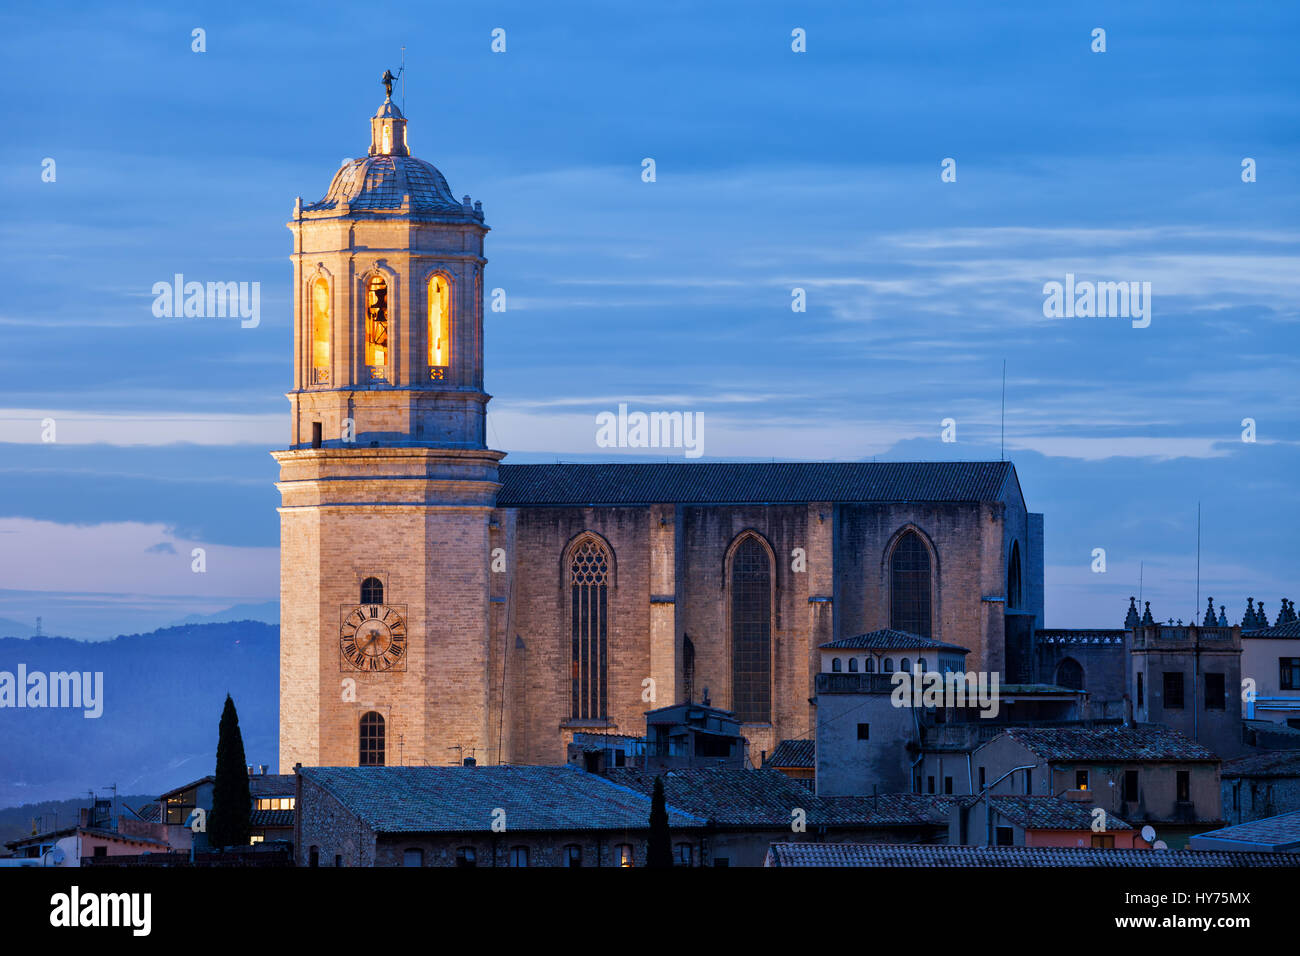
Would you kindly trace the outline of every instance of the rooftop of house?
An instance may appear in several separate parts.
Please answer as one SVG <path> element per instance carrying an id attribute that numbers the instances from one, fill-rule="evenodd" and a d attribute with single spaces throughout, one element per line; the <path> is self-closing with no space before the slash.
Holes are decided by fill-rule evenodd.
<path id="1" fill-rule="evenodd" d="M 811 769 L 815 768 L 815 741 L 810 739 L 783 739 L 765 762 L 765 766 L 776 768 Z"/>
<path id="2" fill-rule="evenodd" d="M 1300 849 L 1300 810 L 1195 835 L 1191 838 L 1194 846 L 1203 846 L 1207 849 L 1225 850 L 1239 848 L 1246 851 L 1255 850 L 1268 853 L 1290 853 Z"/>
<path id="3" fill-rule="evenodd" d="M 1243 640 L 1256 639 L 1300 639 L 1300 621 L 1289 621 L 1289 622 L 1243 632 L 1242 636 Z"/>
<path id="4" fill-rule="evenodd" d="M 955 651 L 964 654 L 970 652 L 966 648 L 941 642 L 909 632 L 887 628 L 844 638 L 819 645 L 820 649 L 826 650 L 837 649 L 876 649 L 880 650 L 893 649 L 939 650 Z"/>
<path id="5" fill-rule="evenodd" d="M 1020 827 L 1032 830 L 1092 830 L 1095 823 L 1092 804 L 1068 800 L 1054 795 L 1026 795 L 990 794 L 987 798 L 999 815 Z M 1107 812 L 1105 823 L 1107 830 L 1131 830 L 1130 824 Z"/>
<path id="6" fill-rule="evenodd" d="M 667 804 L 719 826 L 790 828 L 794 810 L 802 810 L 809 826 L 887 826 L 937 824 L 946 822 L 947 800 L 930 795 L 904 794 L 852 797 L 817 797 L 799 782 L 773 769 L 759 770 L 711 767 L 674 770 L 664 774 Z M 656 773 L 630 768 L 608 770 L 607 779 L 644 794 L 651 794 Z"/>
<path id="7" fill-rule="evenodd" d="M 982 746 L 989 746 L 1004 737 L 1008 737 L 1023 745 L 1037 756 L 1050 761 L 1151 761 L 1216 762 L 1220 759 L 1209 750 L 1171 728 L 1153 724 L 1141 724 L 1135 726 L 1033 728 L 1012 728 Z"/>
<path id="8" fill-rule="evenodd" d="M 974 502 L 1002 500 L 1005 494 L 1021 495 L 1013 464 L 1001 462 L 893 462 L 695 463 L 505 464 L 498 467 L 502 487 L 496 499 L 499 507 L 582 504 L 637 505 L 656 503 L 702 503 L 911 502 Z"/>
<path id="9" fill-rule="evenodd" d="M 1246 777 L 1300 777 L 1300 750 L 1275 750 L 1256 753 L 1223 762 L 1220 775 L 1224 779 Z"/>
<path id="10" fill-rule="evenodd" d="M 299 767 L 304 780 L 321 787 L 369 827 L 381 833 L 491 832 L 496 808 L 504 809 L 506 827 L 516 832 L 646 829 L 649 824 L 650 799 L 645 793 L 597 775 L 569 766 L 489 766 L 481 767 Z M 669 824 L 675 828 L 699 827 L 705 821 L 678 810 L 669 798 Z"/>
<path id="11" fill-rule="evenodd" d="M 885 844 L 802 843 L 771 843 L 767 859 L 767 866 L 822 867 L 1049 867 L 1156 868 L 1270 866 L 1300 867 L 1300 853 L 1282 853 L 1017 846 L 981 846 Z"/>

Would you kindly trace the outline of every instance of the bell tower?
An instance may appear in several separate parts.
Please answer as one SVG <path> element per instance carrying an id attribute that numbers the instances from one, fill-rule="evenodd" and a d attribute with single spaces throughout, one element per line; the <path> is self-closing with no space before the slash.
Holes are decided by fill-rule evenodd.
<path id="1" fill-rule="evenodd" d="M 456 200 L 439 169 L 410 155 L 405 120 L 390 91 L 371 121 L 368 155 L 344 163 L 319 203 L 295 202 L 293 220 L 294 342 L 289 447 L 272 453 L 280 466 L 281 571 L 280 769 L 289 773 L 294 764 L 338 766 L 457 763 L 462 755 L 488 753 L 489 525 L 498 489 L 497 464 L 505 455 L 485 447 L 486 394 L 483 390 L 482 290 L 486 226 L 480 204 Z"/>

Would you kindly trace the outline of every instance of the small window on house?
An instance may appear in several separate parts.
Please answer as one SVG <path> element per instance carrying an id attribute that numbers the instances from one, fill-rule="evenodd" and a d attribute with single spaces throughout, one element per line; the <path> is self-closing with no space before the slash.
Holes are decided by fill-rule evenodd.
<path id="1" fill-rule="evenodd" d="M 565 847 L 565 854 L 566 866 L 573 868 L 582 866 L 582 850 L 580 846 L 571 844 Z"/>
<path id="2" fill-rule="evenodd" d="M 1085 769 L 1075 771 L 1075 789 L 1085 791 L 1089 789 L 1089 771 Z"/>
<path id="3" fill-rule="evenodd" d="M 996 846 L 1014 846 L 1014 832 L 1012 827 L 1008 826 L 996 826 Z"/>
<path id="4" fill-rule="evenodd" d="M 857 723 L 857 740 L 864 741 L 869 739 L 869 723 Z"/>
<path id="5" fill-rule="evenodd" d="M 927 670 L 927 661 L 923 658 L 917 659 L 917 669 L 919 673 L 925 673 Z"/>
<path id="6" fill-rule="evenodd" d="M 1140 708 L 1144 706 L 1144 676 L 1140 671 L 1136 676 L 1136 689 L 1137 707 Z"/>
<path id="7" fill-rule="evenodd" d="M 1125 770 L 1123 777 L 1121 799 L 1125 802 L 1136 802 L 1138 799 L 1138 770 Z"/>
<path id="8" fill-rule="evenodd" d="M 1204 673 L 1205 710 L 1226 710 L 1225 674 L 1221 673 Z"/>
<path id="9" fill-rule="evenodd" d="M 859 669 L 857 658 L 848 658 L 848 671 L 851 673 L 857 673 Z"/>
<path id="10" fill-rule="evenodd" d="M 903 657 L 900 662 L 900 670 L 904 672 L 911 672 L 911 664 L 909 658 Z"/>
<path id="11" fill-rule="evenodd" d="M 1032 795 L 1033 791 L 1033 783 L 1032 770 L 1028 768 L 1024 773 L 1024 791 L 1026 795 Z"/>
<path id="12" fill-rule="evenodd" d="M 363 715 L 360 721 L 360 745 L 359 766 L 385 766 L 385 719 L 379 713 L 371 711 Z"/>
<path id="13" fill-rule="evenodd" d="M 456 854 L 456 865 L 463 868 L 476 867 L 476 853 L 474 847 L 465 846 L 457 849 Z"/>
<path id="14" fill-rule="evenodd" d="M 1190 802 L 1190 771 L 1181 770 L 1176 772 L 1176 800 L 1179 802 Z"/>
<path id="15" fill-rule="evenodd" d="M 1184 705 L 1184 676 L 1182 672 L 1165 671 L 1163 675 L 1164 694 L 1163 705 L 1164 709 L 1182 709 Z"/>
<path id="16" fill-rule="evenodd" d="M 509 866 L 514 867 L 527 867 L 529 864 L 529 852 L 527 846 L 516 846 L 509 849 Z"/>
<path id="17" fill-rule="evenodd" d="M 944 776 L 944 793 L 947 795 L 953 795 L 953 778 L 950 776 Z"/>
<path id="18" fill-rule="evenodd" d="M 424 864 L 424 853 L 422 849 L 418 848 L 408 848 L 403 851 L 403 867 L 422 867 Z"/>
<path id="19" fill-rule="evenodd" d="M 1294 657 L 1279 658 L 1280 672 L 1279 690 L 1300 690 L 1300 658 Z"/>
<path id="20" fill-rule="evenodd" d="M 634 867 L 634 862 L 633 847 L 629 844 L 620 844 L 615 847 L 615 858 L 616 862 L 619 867 Z"/>
<path id="21" fill-rule="evenodd" d="M 890 673 L 894 672 L 894 663 L 892 658 L 886 657 L 883 662 L 883 671 L 886 673 Z"/>
<path id="22" fill-rule="evenodd" d="M 875 659 L 869 656 L 865 661 L 865 671 L 868 673 L 875 673 Z"/>
<path id="23" fill-rule="evenodd" d="M 693 848 L 691 844 L 685 843 L 678 843 L 675 848 L 675 862 L 677 866 L 689 867 L 693 866 Z"/>
<path id="24" fill-rule="evenodd" d="M 1095 833 L 1091 835 L 1091 848 L 1114 848 L 1115 844 L 1115 839 L 1113 834 L 1099 834 Z"/>
<path id="25" fill-rule="evenodd" d="M 935 793 L 935 776 L 927 776 L 927 791 L 930 795 Z"/>
<path id="26" fill-rule="evenodd" d="M 343 867 L 343 858 L 341 854 L 336 854 L 334 858 L 334 865 L 336 868 Z"/>
<path id="27" fill-rule="evenodd" d="M 309 867 L 319 867 L 320 863 L 320 852 L 318 846 L 311 846 L 309 852 Z"/>
<path id="28" fill-rule="evenodd" d="M 831 664 L 832 668 L 832 672 L 837 673 L 841 672 L 842 668 L 841 663 L 841 659 L 837 657 L 832 658 Z"/>
<path id="29" fill-rule="evenodd" d="M 108 849 L 106 845 L 94 846 L 93 855 L 95 857 L 106 857 Z"/>
<path id="30" fill-rule="evenodd" d="M 312 422 L 312 436 L 311 443 L 312 447 L 318 449 L 323 446 L 323 424 L 320 422 Z"/>

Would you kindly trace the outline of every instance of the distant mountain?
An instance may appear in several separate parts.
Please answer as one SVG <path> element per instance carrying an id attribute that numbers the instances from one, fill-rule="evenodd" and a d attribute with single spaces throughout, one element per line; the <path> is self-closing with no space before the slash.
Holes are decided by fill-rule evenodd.
<path id="1" fill-rule="evenodd" d="M 277 600 L 255 604 L 240 604 L 212 614 L 192 614 L 172 622 L 172 626 L 209 623 L 225 623 L 245 620 L 260 621 L 278 626 L 280 618 L 280 605 Z"/>
<path id="2" fill-rule="evenodd" d="M 28 673 L 66 671 L 103 672 L 103 713 L 88 720 L 79 709 L 0 707 L 0 807 L 68 798 L 116 784 L 121 792 L 158 794 L 213 772 L 221 711 L 227 691 L 235 699 L 248 763 L 278 765 L 279 628 L 259 621 L 244 621 L 186 625 L 92 642 L 61 638 L 0 638 L 0 670 L 13 674 L 24 663 Z"/>

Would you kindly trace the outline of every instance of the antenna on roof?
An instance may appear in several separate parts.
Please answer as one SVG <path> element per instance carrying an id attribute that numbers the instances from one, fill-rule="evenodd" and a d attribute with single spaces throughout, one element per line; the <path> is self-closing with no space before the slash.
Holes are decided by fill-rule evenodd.
<path id="1" fill-rule="evenodd" d="M 1196 576 L 1196 606 L 1198 613 L 1200 608 L 1199 601 L 1200 575 L 1201 553 L 1201 503 L 1198 499 L 1197 522 L 1197 553 Z M 1191 619 L 1194 624 L 1196 617 L 1194 613 Z"/>
<path id="2" fill-rule="evenodd" d="M 1005 397 L 1006 375 L 1006 361 L 1004 357 L 1002 372 L 1002 388 L 1001 411 L 1001 449 L 1000 454 L 1001 460 L 1005 461 Z"/>
<path id="3" fill-rule="evenodd" d="M 401 110 L 404 116 L 406 111 L 405 102 L 405 81 L 404 77 L 405 57 L 405 47 L 404 44 L 401 48 L 402 52 L 402 63 L 398 74 L 402 79 L 401 106 Z"/>

